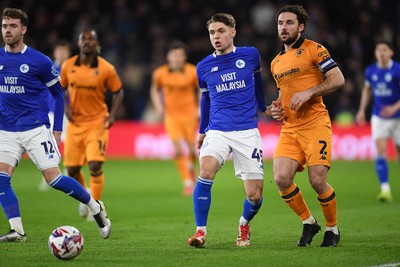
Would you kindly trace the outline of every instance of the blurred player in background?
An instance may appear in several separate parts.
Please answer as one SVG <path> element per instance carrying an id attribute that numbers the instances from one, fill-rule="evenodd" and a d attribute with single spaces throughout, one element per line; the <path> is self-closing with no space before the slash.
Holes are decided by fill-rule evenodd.
<path id="1" fill-rule="evenodd" d="M 198 110 L 199 94 L 197 83 L 196 66 L 187 62 L 187 48 L 185 44 L 181 42 L 175 41 L 169 45 L 166 58 L 168 63 L 155 69 L 153 73 L 152 82 L 150 92 L 151 99 L 158 116 L 163 117 L 164 121 L 165 129 L 173 144 L 175 152 L 175 161 L 184 185 L 183 195 L 187 196 L 191 196 L 193 191 L 195 178 L 194 166 L 197 159 L 195 145 L 199 114 Z M 185 146 L 188 150 L 187 156 L 185 153 Z"/>
<path id="2" fill-rule="evenodd" d="M 57 43 L 54 47 L 53 52 L 54 66 L 58 72 L 59 73 L 61 73 L 61 66 L 64 61 L 68 59 L 71 55 L 71 47 L 70 43 L 64 40 L 62 40 Z M 53 96 L 49 92 L 48 96 L 49 110 L 49 116 L 51 127 L 52 129 L 54 122 L 54 105 L 55 105 Z M 40 191 L 45 191 L 50 188 L 44 178 L 43 176 L 42 179 L 38 187 Z M 65 131 L 67 120 L 66 116 L 65 118 L 64 116 L 63 123 L 63 131 L 61 137 L 61 141 L 64 141 L 65 137 Z M 66 174 L 67 176 L 67 173 L 63 173 Z"/>
<path id="3" fill-rule="evenodd" d="M 88 164 L 90 175 L 89 185 L 91 194 L 95 200 L 101 200 L 104 187 L 104 178 L 102 166 L 106 158 L 106 150 L 109 137 L 109 128 L 114 124 L 116 112 L 122 101 L 123 97 L 123 93 L 122 84 L 114 66 L 99 56 L 100 48 L 97 34 L 94 29 L 85 29 L 80 33 L 78 42 L 79 54 L 72 57 L 67 60 L 62 64 L 61 73 L 61 84 L 65 93 L 65 112 L 68 120 L 64 150 L 64 163 L 69 175 L 77 180 L 83 186 L 87 188 L 84 176 L 81 170 L 82 166 Z M 105 95 L 108 88 L 113 94 L 111 111 L 109 113 L 105 100 Z M 81 216 L 91 220 L 92 218 L 88 210 L 84 205 L 80 205 L 79 212 Z"/>
<path id="4" fill-rule="evenodd" d="M 243 213 L 239 220 L 239 232 L 236 241 L 236 246 L 250 246 L 250 222 L 259 210 L 262 204 L 263 174 L 262 145 L 261 136 L 258 129 L 258 121 L 257 110 L 266 113 L 259 51 L 254 47 L 234 47 L 234 39 L 236 32 L 236 22 L 231 14 L 219 13 L 212 16 L 206 25 L 211 43 L 215 51 L 197 64 L 198 83 L 202 93 L 200 105 L 201 111 L 199 135 L 197 141 L 197 146 L 200 150 L 200 171 L 193 195 L 195 222 L 196 220 L 196 232 L 188 241 L 189 245 L 198 248 L 204 248 L 207 234 L 206 226 L 211 203 L 211 189 L 217 172 L 232 152 L 235 174 L 242 181 L 246 197 L 244 201 Z"/>
<path id="5" fill-rule="evenodd" d="M 274 178 L 282 198 L 299 217 L 303 224 L 303 233 L 297 245 L 302 246 L 310 245 L 315 234 L 319 232 L 321 228 L 317 221 L 311 214 L 300 190 L 294 181 L 296 172 L 305 170 L 303 166 L 307 165 L 310 184 L 317 194 L 326 222 L 325 235 L 321 247 L 337 246 L 341 235 L 337 226 L 337 210 L 335 193 L 333 187 L 327 183 L 327 174 L 330 167 L 332 155 L 332 135 L 330 119 L 322 97 L 333 92 L 344 85 L 344 78 L 336 63 L 331 57 L 327 49 L 320 44 L 302 37 L 309 16 L 301 5 L 284 6 L 276 15 L 278 35 L 283 45 L 282 50 L 271 62 L 271 72 L 279 90 L 279 99 L 271 105 L 272 117 L 278 120 L 283 120 L 282 128 L 273 157 L 273 166 Z"/>
<path id="6" fill-rule="evenodd" d="M 375 163 L 376 173 L 380 183 L 381 191 L 378 195 L 378 200 L 383 201 L 393 201 L 389 181 L 389 173 L 386 155 L 388 142 L 391 137 L 396 147 L 398 157 L 400 157 L 400 63 L 392 60 L 394 52 L 390 44 L 385 41 L 379 41 L 375 47 L 375 57 L 377 62 L 368 66 L 365 71 L 365 82 L 363 87 L 359 109 L 356 118 L 357 122 L 361 124 L 366 124 L 366 119 L 365 112 L 369 102 L 372 91 L 374 97 L 372 115 L 371 119 L 372 135 L 377 151 L 377 156 Z"/>
<path id="7" fill-rule="evenodd" d="M 20 163 L 22 155 L 25 151 L 42 173 L 48 184 L 52 187 L 63 192 L 79 201 L 93 213 L 103 239 L 109 237 L 111 230 L 111 223 L 106 214 L 104 205 L 101 201 L 97 201 L 75 180 L 62 174 L 59 169 L 60 157 L 58 146 L 60 144 L 64 106 L 63 92 L 59 82 L 59 74 L 49 58 L 36 50 L 24 44 L 24 36 L 27 30 L 28 20 L 27 14 L 19 9 L 5 8 L 2 15 L 2 36 L 6 47 L 0 50 L 0 107 L 1 111 L 0 122 L 0 203 L 10 223 L 10 231 L 0 237 L 0 242 L 24 242 L 26 238 L 21 218 L 18 200 L 11 186 L 11 177 L 16 166 Z M 54 98 L 55 103 L 53 132 L 50 128 L 48 98 L 49 90 Z"/>

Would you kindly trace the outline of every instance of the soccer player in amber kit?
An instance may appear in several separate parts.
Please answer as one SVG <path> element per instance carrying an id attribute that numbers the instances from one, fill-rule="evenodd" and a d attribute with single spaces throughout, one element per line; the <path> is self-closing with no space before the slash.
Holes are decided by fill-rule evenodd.
<path id="1" fill-rule="evenodd" d="M 332 93 L 344 84 L 344 78 L 340 70 L 326 48 L 320 44 L 302 37 L 309 16 L 301 5 L 290 5 L 282 8 L 276 15 L 278 35 L 283 45 L 282 50 L 271 62 L 271 72 L 275 80 L 280 93 L 278 100 L 271 105 L 271 115 L 278 120 L 283 120 L 281 131 L 273 158 L 273 166 L 274 178 L 282 198 L 297 215 L 303 224 L 303 233 L 297 245 L 302 246 L 310 245 L 315 234 L 319 232 L 321 228 L 318 222 L 312 215 L 299 188 L 294 181 L 295 173 L 303 170 L 307 164 L 310 184 L 317 194 L 326 222 L 326 227 L 322 247 L 336 246 L 340 238 L 339 230 L 337 226 L 336 201 L 335 191 L 331 185 L 327 183 L 327 174 L 330 167 L 332 153 L 332 135 L 330 118 L 323 102 L 322 96 Z"/>
<path id="2" fill-rule="evenodd" d="M 82 31 L 79 36 L 78 45 L 80 51 L 79 55 L 75 55 L 64 62 L 61 69 L 61 85 L 66 95 L 65 107 L 68 120 L 65 142 L 64 155 L 64 163 L 69 175 L 77 180 L 86 188 L 86 182 L 81 168 L 87 164 L 89 168 L 90 176 L 89 184 L 90 186 L 90 192 L 94 199 L 101 200 L 105 182 L 102 166 L 106 158 L 106 151 L 109 135 L 109 129 L 114 123 L 117 110 L 123 99 L 123 93 L 122 84 L 114 66 L 99 55 L 100 48 L 97 34 L 95 30 L 89 28 Z M 89 220 L 93 218 L 86 206 L 80 204 L 79 209 L 80 216 L 85 217 Z M 109 112 L 105 101 L 105 95 L 108 88 L 113 95 L 111 111 Z"/>
<path id="3" fill-rule="evenodd" d="M 175 161 L 184 185 L 183 195 L 187 196 L 191 196 L 194 188 L 194 165 L 197 158 L 195 145 L 198 122 L 198 108 L 199 92 L 197 84 L 197 80 L 196 67 L 187 61 L 187 49 L 185 44 L 176 40 L 169 45 L 167 55 L 167 63 L 156 68 L 153 72 L 150 94 L 153 105 L 158 115 L 163 118 L 165 129 L 173 144 L 175 153 Z M 184 154 L 184 143 L 188 150 L 188 155 Z"/>

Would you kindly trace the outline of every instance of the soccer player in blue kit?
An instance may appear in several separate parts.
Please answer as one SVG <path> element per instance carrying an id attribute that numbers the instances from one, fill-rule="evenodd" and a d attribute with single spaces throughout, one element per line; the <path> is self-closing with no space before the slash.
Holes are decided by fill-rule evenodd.
<path id="1" fill-rule="evenodd" d="M 400 157 L 400 63 L 396 61 L 392 60 L 393 54 L 393 50 L 390 44 L 385 41 L 378 41 L 375 47 L 375 57 L 377 62 L 368 66 L 365 71 L 365 82 L 363 87 L 359 109 L 356 118 L 358 123 L 363 124 L 366 122 L 365 113 L 372 91 L 374 98 L 371 121 L 372 135 L 377 151 L 377 156 L 375 162 L 376 173 L 380 183 L 381 191 L 378 195 L 378 200 L 385 202 L 389 202 L 393 200 L 389 183 L 388 166 L 386 156 L 387 146 L 389 138 L 392 138 L 396 148 L 398 157 Z"/>
<path id="2" fill-rule="evenodd" d="M 20 213 L 18 200 L 11 186 L 11 177 L 16 166 L 20 163 L 22 155 L 25 151 L 41 172 L 48 184 L 52 187 L 63 192 L 88 206 L 93 214 L 103 238 L 108 238 L 111 231 L 111 223 L 106 213 L 103 202 L 95 201 L 85 189 L 73 178 L 62 175 L 59 168 L 60 158 L 58 147 L 60 142 L 64 108 L 64 96 L 59 80 L 59 75 L 50 59 L 43 54 L 25 44 L 23 39 L 27 30 L 28 18 L 27 14 L 19 9 L 11 8 L 4 8 L 2 16 L 2 35 L 5 45 L 0 51 L 0 182 L 0 203 L 10 223 L 10 231 L 0 237 L 0 242 L 24 242 L 26 238 Z M 55 100 L 54 121 L 54 129 L 51 133 L 48 114 L 49 110 L 47 94 L 49 89 Z"/>
<path id="3" fill-rule="evenodd" d="M 193 195 L 195 222 L 196 220 L 196 231 L 193 237 L 189 238 L 188 244 L 197 248 L 204 248 L 207 234 L 206 226 L 211 202 L 211 190 L 216 173 L 226 161 L 231 152 L 236 176 L 242 180 L 246 196 L 242 215 L 239 220 L 239 232 L 236 242 L 237 246 L 250 246 L 250 222 L 257 213 L 262 204 L 263 175 L 262 142 L 258 127 L 257 109 L 266 115 L 270 110 L 265 105 L 259 53 L 255 47 L 235 47 L 233 41 L 236 34 L 235 21 L 233 15 L 222 13 L 214 14 L 206 25 L 211 43 L 215 51 L 198 63 L 197 68 L 198 82 L 202 95 L 200 104 L 201 110 L 199 135 L 197 141 L 197 146 L 200 150 L 200 171 Z"/>

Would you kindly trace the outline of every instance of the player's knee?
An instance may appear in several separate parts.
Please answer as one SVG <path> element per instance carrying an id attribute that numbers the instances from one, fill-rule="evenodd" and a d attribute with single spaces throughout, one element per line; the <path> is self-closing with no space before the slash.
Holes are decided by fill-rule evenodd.
<path id="1" fill-rule="evenodd" d="M 215 176 L 216 172 L 213 171 L 209 169 L 201 169 L 200 172 L 200 177 L 204 179 L 206 179 L 213 180 Z"/>
<path id="2" fill-rule="evenodd" d="M 279 177 L 274 177 L 275 179 L 276 184 L 279 190 L 281 191 L 285 191 L 290 188 L 290 187 L 293 183 L 294 182 L 290 179 L 286 179 Z"/>
<path id="3" fill-rule="evenodd" d="M 247 196 L 248 200 L 256 204 L 257 204 L 261 201 L 262 197 L 262 196 L 261 192 L 256 192 L 252 195 L 249 195 Z"/>
<path id="4" fill-rule="evenodd" d="M 185 155 L 181 152 L 183 151 L 177 150 L 175 152 L 175 156 L 176 158 L 180 158 L 181 157 Z"/>
<path id="5" fill-rule="evenodd" d="M 78 175 L 80 171 L 80 167 L 66 167 L 68 174 L 70 177 L 74 177 L 78 176 Z"/>
<path id="6" fill-rule="evenodd" d="M 310 179 L 310 183 L 312 187 L 317 193 L 323 193 L 327 185 L 327 182 L 325 177 L 318 177 L 316 178 Z"/>
<path id="7" fill-rule="evenodd" d="M 91 173 L 98 173 L 102 171 L 102 162 L 89 162 L 89 169 Z"/>

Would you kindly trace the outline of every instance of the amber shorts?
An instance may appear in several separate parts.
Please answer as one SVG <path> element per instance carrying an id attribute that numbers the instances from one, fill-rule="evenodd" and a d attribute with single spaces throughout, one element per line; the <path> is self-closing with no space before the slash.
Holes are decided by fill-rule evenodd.
<path id="1" fill-rule="evenodd" d="M 104 129 L 102 121 L 92 124 L 82 125 L 78 126 L 72 123 L 67 123 L 66 136 L 64 150 L 64 166 L 82 166 L 91 161 L 97 161 L 104 162 L 106 157 L 106 151 L 109 135 L 109 129 Z"/>
<path id="2" fill-rule="evenodd" d="M 325 116 L 304 126 L 287 129 L 283 126 L 278 141 L 273 158 L 284 157 L 290 158 L 297 161 L 301 166 L 298 171 L 304 170 L 304 166 L 323 165 L 330 167 L 332 156 L 332 131 L 329 116 Z"/>
<path id="3" fill-rule="evenodd" d="M 197 133 L 198 121 L 194 116 L 178 118 L 174 118 L 171 116 L 166 116 L 164 121 L 165 125 L 165 129 L 167 133 L 171 140 L 176 141 L 181 140 L 179 139 L 184 139 L 190 142 L 195 142 Z"/>

